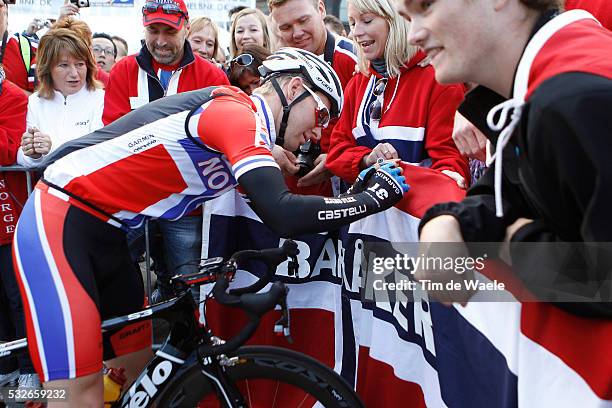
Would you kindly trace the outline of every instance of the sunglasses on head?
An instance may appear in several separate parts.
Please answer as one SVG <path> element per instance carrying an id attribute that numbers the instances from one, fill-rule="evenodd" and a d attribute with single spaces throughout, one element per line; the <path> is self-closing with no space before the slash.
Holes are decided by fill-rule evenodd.
<path id="1" fill-rule="evenodd" d="M 374 88 L 373 95 L 377 98 L 371 102 L 369 107 L 370 111 L 370 119 L 376 121 L 380 121 L 382 114 L 382 104 L 380 96 L 384 94 L 385 89 L 388 82 L 388 78 L 381 78 L 376 81 Z"/>
<path id="2" fill-rule="evenodd" d="M 329 109 L 325 106 L 323 102 L 318 95 L 307 86 L 304 83 L 303 86 L 306 90 L 313 97 L 317 104 L 317 106 L 315 109 L 315 119 L 316 127 L 325 128 L 328 126 L 330 119 L 330 114 Z"/>
<path id="3" fill-rule="evenodd" d="M 230 64 L 236 64 L 243 67 L 246 67 L 252 64 L 254 60 L 254 57 L 250 54 L 248 54 L 244 53 L 246 54 L 241 54 L 237 56 L 230 61 Z"/>
<path id="4" fill-rule="evenodd" d="M 157 12 L 161 8 L 164 14 L 175 15 L 181 15 L 187 19 L 187 15 L 182 11 L 178 4 L 172 3 L 161 3 L 150 1 L 145 3 L 142 10 L 144 15 L 151 14 Z"/>

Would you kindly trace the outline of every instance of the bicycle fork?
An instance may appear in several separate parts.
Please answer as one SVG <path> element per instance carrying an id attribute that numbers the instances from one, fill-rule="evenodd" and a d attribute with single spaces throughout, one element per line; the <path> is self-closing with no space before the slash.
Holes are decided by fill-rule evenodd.
<path id="1" fill-rule="evenodd" d="M 229 379 L 225 372 L 225 366 L 230 366 L 236 363 L 238 358 L 236 357 L 228 358 L 225 354 L 217 357 L 212 356 L 200 358 L 201 368 L 202 373 L 209 379 L 214 388 L 219 400 L 225 401 L 229 408 L 249 408 L 245 402 L 241 393 L 236 387 L 231 379 Z M 219 361 L 214 361 L 216 357 Z"/>

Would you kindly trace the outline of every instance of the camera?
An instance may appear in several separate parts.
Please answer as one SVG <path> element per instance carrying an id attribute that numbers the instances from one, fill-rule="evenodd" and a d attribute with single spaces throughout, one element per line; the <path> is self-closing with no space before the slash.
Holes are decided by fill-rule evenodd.
<path id="1" fill-rule="evenodd" d="M 314 162 L 321 152 L 320 144 L 310 141 L 303 143 L 295 153 L 296 154 L 297 164 L 300 168 L 297 174 L 298 177 L 302 177 L 309 173 L 314 167 Z"/>
<path id="2" fill-rule="evenodd" d="M 89 0 L 70 0 L 70 2 L 80 8 L 89 7 L 90 7 L 90 5 Z"/>
<path id="3" fill-rule="evenodd" d="M 57 20 L 53 19 L 48 19 L 44 20 L 44 21 L 38 18 L 36 18 L 32 21 L 31 25 L 32 29 L 36 31 L 40 30 L 44 28 L 50 28 L 52 24 Z M 28 28 L 29 32 L 30 28 Z"/>

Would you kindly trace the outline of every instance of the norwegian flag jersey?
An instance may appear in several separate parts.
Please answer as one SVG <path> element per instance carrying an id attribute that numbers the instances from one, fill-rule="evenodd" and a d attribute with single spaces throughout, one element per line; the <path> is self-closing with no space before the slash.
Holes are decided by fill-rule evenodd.
<path id="1" fill-rule="evenodd" d="M 49 156 L 48 161 L 52 163 L 44 172 L 44 181 L 54 187 L 54 194 L 64 195 L 73 204 L 117 226 L 136 227 L 147 217 L 178 219 L 205 201 L 218 196 L 235 187 L 240 176 L 253 169 L 264 166 L 278 167 L 270 153 L 275 139 L 269 109 L 264 100 L 256 96 L 250 98 L 236 88 L 222 86 L 184 93 L 157 101 L 129 114 L 106 127 L 67 144 Z"/>

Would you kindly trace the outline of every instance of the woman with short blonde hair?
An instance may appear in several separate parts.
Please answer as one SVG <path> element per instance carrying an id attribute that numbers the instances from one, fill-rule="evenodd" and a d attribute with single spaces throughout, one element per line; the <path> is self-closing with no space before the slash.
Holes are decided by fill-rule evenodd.
<path id="1" fill-rule="evenodd" d="M 189 32 L 188 30 L 187 38 L 193 51 L 197 53 L 204 58 L 210 60 L 214 60 L 219 50 L 218 28 L 215 22 L 208 17 L 204 16 L 193 19 L 190 23 Z"/>
<path id="2" fill-rule="evenodd" d="M 259 10 L 251 8 L 247 8 L 237 13 L 232 23 L 230 31 L 231 38 L 230 47 L 230 56 L 233 58 L 240 54 L 244 45 L 251 43 L 256 44 L 265 48 L 270 52 L 271 46 L 271 42 L 266 16 Z"/>
<path id="3" fill-rule="evenodd" d="M 372 165 L 379 159 L 398 159 L 411 163 L 427 163 L 431 168 L 455 175 L 465 183 L 467 171 L 467 161 L 460 155 L 451 138 L 455 111 L 463 98 L 464 89 L 462 85 L 442 86 L 435 81 L 433 69 L 424 53 L 408 43 L 409 23 L 401 17 L 391 0 L 349 0 L 347 9 L 349 23 L 353 37 L 358 46 L 359 70 L 349 83 L 345 92 L 348 109 L 343 110 L 340 120 L 332 135 L 331 149 L 327 159 L 327 167 L 351 183 L 361 170 Z"/>

